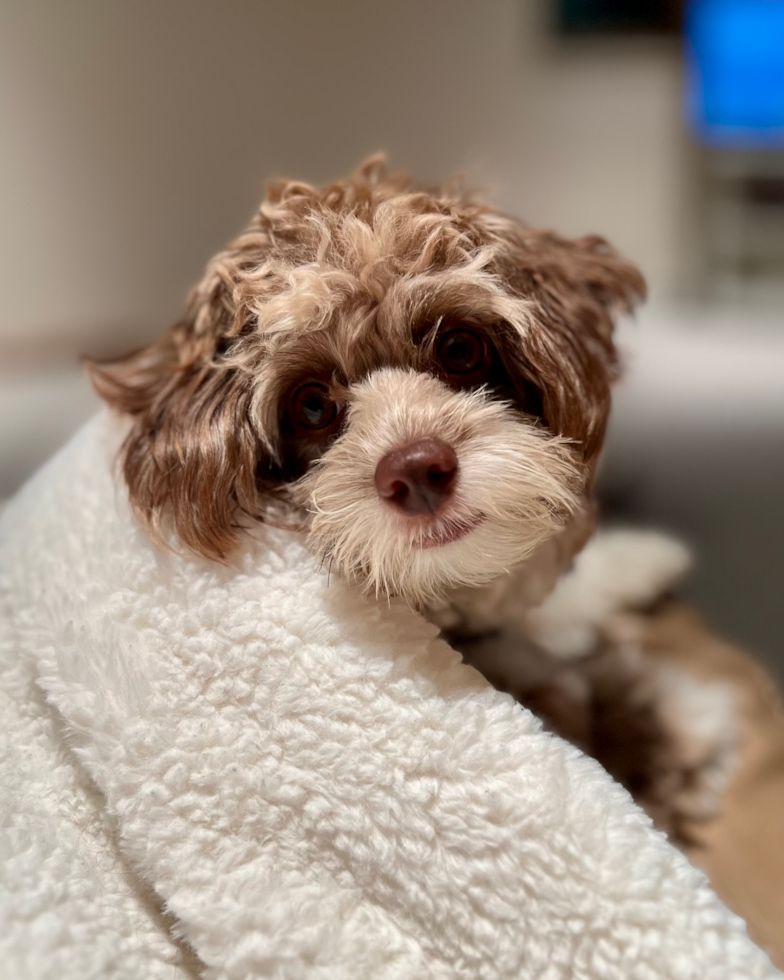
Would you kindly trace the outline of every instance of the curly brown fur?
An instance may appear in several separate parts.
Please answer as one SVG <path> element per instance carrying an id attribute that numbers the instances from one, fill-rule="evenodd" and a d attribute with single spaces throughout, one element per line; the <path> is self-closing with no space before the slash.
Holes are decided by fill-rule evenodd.
<path id="1" fill-rule="evenodd" d="M 158 342 L 115 363 L 91 366 L 93 381 L 101 397 L 132 419 L 120 461 L 133 508 L 159 541 L 170 541 L 172 530 L 181 545 L 207 558 L 226 561 L 244 528 L 256 521 L 290 519 L 309 527 L 316 551 L 336 562 L 336 568 L 375 591 L 400 592 L 421 603 L 454 584 L 477 585 L 527 557 L 584 505 L 603 438 L 617 358 L 612 340 L 613 312 L 629 308 L 645 291 L 640 275 L 597 236 L 572 241 L 528 227 L 473 199 L 456 184 L 428 189 L 405 174 L 391 174 L 374 158 L 345 181 L 318 188 L 297 182 L 273 183 L 247 231 L 213 259 L 190 298 L 184 320 Z M 499 553 L 478 572 L 450 573 L 419 548 L 422 528 L 391 526 L 383 510 L 366 511 L 361 533 L 376 538 L 376 553 L 348 527 L 335 500 L 353 480 L 359 504 L 373 489 L 368 475 L 379 459 L 372 442 L 389 449 L 421 433 L 451 439 L 459 449 L 463 496 L 473 493 L 471 465 L 513 488 L 487 517 L 482 547 Z M 477 391 L 453 390 L 433 368 L 434 344 L 448 323 L 469 324 L 495 347 L 493 374 Z M 344 427 L 330 443 L 311 442 L 293 429 L 286 407 L 291 391 L 310 379 L 320 382 L 346 410 Z M 527 528 L 513 546 L 503 548 L 493 521 Z M 468 520 L 459 499 L 443 535 Z M 430 551 L 449 553 L 449 564 L 460 566 L 458 544 Z M 364 426 L 364 468 L 352 468 Z M 483 513 L 494 503 L 484 495 Z M 381 549 L 395 552 L 386 563 Z"/>

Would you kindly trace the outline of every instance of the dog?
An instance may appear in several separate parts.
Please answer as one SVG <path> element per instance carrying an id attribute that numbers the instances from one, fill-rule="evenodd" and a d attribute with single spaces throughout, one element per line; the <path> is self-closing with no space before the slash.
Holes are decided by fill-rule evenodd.
<path id="1" fill-rule="evenodd" d="M 376 595 L 398 595 L 442 621 L 471 617 L 460 592 L 500 581 L 519 603 L 519 575 L 504 577 L 557 537 L 558 549 L 543 577 L 553 579 L 589 534 L 593 520 L 592 487 L 618 362 L 612 335 L 615 312 L 631 309 L 645 293 L 642 275 L 599 237 L 568 240 L 528 227 L 467 195 L 457 185 L 426 189 L 404 174 L 389 174 L 375 158 L 344 182 L 318 188 L 295 182 L 272 184 L 248 230 L 213 259 L 191 296 L 185 318 L 157 342 L 114 363 L 91 365 L 93 383 L 104 400 L 131 419 L 120 462 L 134 510 L 158 541 L 170 540 L 206 558 L 225 562 L 240 534 L 258 521 L 295 524 L 307 530 L 311 544 L 330 569 Z M 493 594 L 484 604 L 504 602 Z"/>
<path id="2" fill-rule="evenodd" d="M 157 542 L 213 561 L 230 562 L 233 547 L 260 522 L 300 529 L 326 567 L 376 597 L 400 596 L 423 613 L 457 645 L 502 629 L 522 637 L 515 659 L 532 665 L 547 645 L 537 645 L 532 615 L 573 562 L 595 529 L 593 486 L 618 368 L 614 321 L 646 296 L 641 273 L 599 236 L 570 239 L 528 226 L 475 199 L 456 183 L 429 188 L 373 158 L 344 181 L 318 188 L 299 182 L 272 183 L 248 229 L 210 261 L 180 323 L 151 345 L 114 362 L 89 364 L 100 397 L 129 420 L 119 462 L 135 514 Z M 624 673 L 623 659 L 607 653 L 601 667 L 567 681 L 513 690 L 559 732 L 612 766 L 612 751 L 600 751 L 584 717 L 585 690 L 604 691 L 606 703 L 635 708 L 615 712 L 618 725 L 603 744 L 628 745 L 628 718 L 640 722 L 639 700 L 628 694 L 644 687 L 655 710 L 659 694 L 642 667 Z M 615 773 L 671 834 L 680 805 L 658 797 L 640 777 L 651 755 L 641 751 Z M 665 714 L 651 710 L 657 743 L 683 743 L 676 724 L 669 733 Z M 725 785 L 706 761 L 703 784 L 713 788 L 708 812 Z"/>

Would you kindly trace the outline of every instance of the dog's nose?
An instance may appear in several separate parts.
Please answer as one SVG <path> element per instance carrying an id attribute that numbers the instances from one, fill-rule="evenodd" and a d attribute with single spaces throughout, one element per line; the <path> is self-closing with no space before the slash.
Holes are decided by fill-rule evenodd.
<path id="1" fill-rule="evenodd" d="M 379 463 L 375 473 L 375 483 L 379 495 L 407 514 L 436 513 L 452 495 L 458 468 L 457 456 L 450 446 L 437 439 L 425 438 L 388 453 Z"/>

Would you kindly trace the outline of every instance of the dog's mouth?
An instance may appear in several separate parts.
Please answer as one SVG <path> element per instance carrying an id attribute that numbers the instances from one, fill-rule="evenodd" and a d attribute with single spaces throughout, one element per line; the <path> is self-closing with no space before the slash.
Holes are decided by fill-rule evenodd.
<path id="1" fill-rule="evenodd" d="M 452 520 L 438 524 L 431 530 L 417 538 L 413 543 L 415 548 L 430 548 L 442 546 L 460 540 L 484 522 L 485 516 L 480 513 Z"/>

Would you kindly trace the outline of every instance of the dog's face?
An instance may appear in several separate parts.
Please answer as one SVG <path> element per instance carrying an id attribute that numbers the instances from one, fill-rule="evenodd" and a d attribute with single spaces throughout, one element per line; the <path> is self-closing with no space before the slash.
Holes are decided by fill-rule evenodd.
<path id="1" fill-rule="evenodd" d="M 92 368 L 101 396 L 134 419 L 122 452 L 124 473 L 135 510 L 160 538 L 170 525 L 183 545 L 209 558 L 225 560 L 243 528 L 255 520 L 300 520 L 327 565 L 369 590 L 425 603 L 452 586 L 481 584 L 524 559 L 577 512 L 589 488 L 606 421 L 615 362 L 611 314 L 616 307 L 628 307 L 645 289 L 639 275 L 598 238 L 569 241 L 529 229 L 454 190 L 423 190 L 404 176 L 389 177 L 375 161 L 341 184 L 319 189 L 296 183 L 272 186 L 249 230 L 213 260 L 190 300 L 186 319 L 154 345 L 114 364 Z"/>

